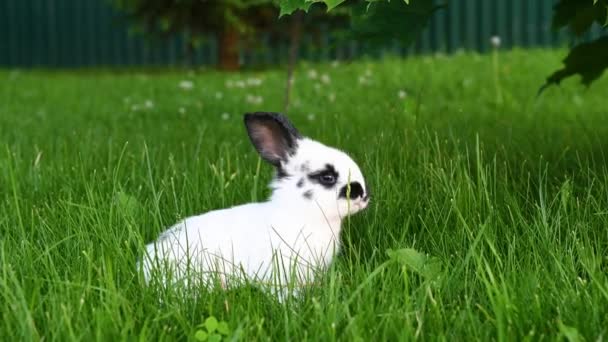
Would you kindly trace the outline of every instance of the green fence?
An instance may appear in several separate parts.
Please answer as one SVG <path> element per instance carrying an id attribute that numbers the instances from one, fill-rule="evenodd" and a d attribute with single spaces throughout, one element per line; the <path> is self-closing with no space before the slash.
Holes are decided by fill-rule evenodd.
<path id="1" fill-rule="evenodd" d="M 185 46 L 183 37 L 177 37 L 165 42 L 151 42 L 130 31 L 129 26 L 111 7 L 106 0 L 0 0 L 0 67 L 66 67 L 142 65 L 175 65 L 183 62 Z M 447 8 L 437 12 L 420 38 L 412 47 L 405 49 L 396 44 L 385 49 L 391 52 L 403 55 L 412 53 L 451 52 L 460 49 L 486 51 L 490 46 L 490 36 L 500 36 L 503 48 L 541 46 L 553 46 L 566 44 L 569 39 L 565 32 L 558 33 L 551 31 L 551 19 L 554 0 L 450 0 Z M 305 36 L 301 56 L 313 60 L 355 58 L 371 51 L 363 45 L 353 41 L 336 43 L 328 33 L 320 40 L 320 44 L 311 44 L 312 38 Z M 242 62 L 247 65 L 270 64 L 284 61 L 287 51 L 287 45 L 274 43 L 262 35 L 265 48 L 242 51 Z M 216 64 L 217 42 L 211 37 L 194 52 L 193 61 L 197 64 Z M 590 37 L 600 35 L 600 27 L 595 27 Z"/>

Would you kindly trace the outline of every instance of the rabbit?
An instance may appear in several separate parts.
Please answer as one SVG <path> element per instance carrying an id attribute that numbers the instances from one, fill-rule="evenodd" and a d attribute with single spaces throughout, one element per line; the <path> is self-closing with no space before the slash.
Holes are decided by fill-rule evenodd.
<path id="1" fill-rule="evenodd" d="M 327 268 L 338 250 L 341 225 L 346 216 L 354 214 L 366 208 L 371 200 L 360 167 L 345 153 L 301 135 L 285 115 L 265 111 L 244 114 L 244 121 L 249 138 L 262 159 L 274 166 L 277 172 L 270 184 L 273 193 L 266 202 L 244 204 L 226 209 L 215 210 L 196 216 L 188 217 L 162 233 L 156 241 L 147 245 L 145 254 L 140 262 L 146 283 L 150 283 L 156 273 L 161 275 L 159 279 L 164 286 L 183 281 L 188 285 L 200 280 L 209 287 L 212 278 L 218 280 L 223 289 L 246 282 L 268 285 L 282 298 L 304 286 L 313 284 L 318 272 Z"/>

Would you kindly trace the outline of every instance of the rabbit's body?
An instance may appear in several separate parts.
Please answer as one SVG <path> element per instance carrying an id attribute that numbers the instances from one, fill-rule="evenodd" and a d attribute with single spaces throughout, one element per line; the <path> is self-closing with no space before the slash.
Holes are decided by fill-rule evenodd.
<path id="1" fill-rule="evenodd" d="M 222 277 L 246 277 L 251 280 L 266 282 L 277 280 L 277 276 L 281 276 L 280 286 L 294 274 L 303 282 L 312 281 L 313 272 L 328 265 L 336 251 L 340 222 L 329 222 L 321 215 L 315 215 L 313 208 L 307 211 L 289 204 L 282 206 L 272 202 L 246 204 L 227 209 L 212 211 L 204 214 L 187 218 L 162 234 L 157 241 L 146 246 L 148 255 L 155 255 L 175 271 L 176 280 L 185 277 L 189 271 L 198 274 L 199 281 L 218 274 Z M 148 279 L 154 263 L 146 262 L 144 268 L 145 275 Z"/>
<path id="2" fill-rule="evenodd" d="M 306 285 L 314 281 L 315 273 L 327 267 L 338 249 L 341 224 L 344 217 L 366 208 L 369 199 L 361 171 L 351 158 L 343 152 L 301 136 L 284 116 L 272 113 L 246 114 L 245 121 L 252 142 L 263 158 L 277 167 L 277 174 L 270 186 L 273 190 L 272 196 L 267 202 L 246 204 L 187 218 L 160 235 L 158 240 L 146 246 L 146 255 L 142 261 L 145 278 L 149 282 L 158 271 L 163 282 L 183 281 L 188 284 L 196 280 L 209 284 L 208 280 L 219 277 L 225 287 L 239 283 L 243 279 L 281 287 L 289 285 Z M 166 277 L 166 272 L 171 272 L 171 277 Z"/>

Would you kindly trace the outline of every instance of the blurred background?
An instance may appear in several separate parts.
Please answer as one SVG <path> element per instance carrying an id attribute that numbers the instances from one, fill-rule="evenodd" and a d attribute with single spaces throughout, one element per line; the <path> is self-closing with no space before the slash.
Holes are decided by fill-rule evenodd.
<path id="1" fill-rule="evenodd" d="M 495 42 L 504 48 L 565 46 L 573 42 L 573 37 L 567 29 L 552 30 L 554 0 L 451 0 L 447 6 L 436 8 L 419 34 L 413 34 L 411 44 L 400 39 L 384 42 L 379 46 L 361 35 L 354 39 L 347 34 L 349 26 L 349 8 L 347 3 L 327 13 L 324 5 L 312 6 L 306 16 L 299 12 L 294 15 L 280 17 L 279 0 L 238 0 L 216 1 L 184 0 L 1 0 L 0 5 L 0 67 L 62 68 L 122 66 L 205 66 L 227 70 L 262 67 L 287 62 L 291 51 L 302 59 L 316 61 L 357 59 L 362 56 L 379 57 L 388 54 L 398 55 L 423 54 L 441 52 L 450 53 L 460 50 L 488 51 Z M 577 39 L 589 40 L 601 36 L 602 25 L 594 25 Z M 436 6 L 444 5 L 442 1 L 427 1 Z"/>

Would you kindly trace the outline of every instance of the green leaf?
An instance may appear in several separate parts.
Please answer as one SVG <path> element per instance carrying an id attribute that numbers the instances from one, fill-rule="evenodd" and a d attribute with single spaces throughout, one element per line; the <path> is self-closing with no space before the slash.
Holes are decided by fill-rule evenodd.
<path id="1" fill-rule="evenodd" d="M 163 32 L 167 32 L 170 30 L 171 26 L 171 19 L 166 17 L 163 17 L 159 19 L 159 24 L 160 28 Z"/>
<path id="2" fill-rule="evenodd" d="M 410 0 L 409 4 L 403 1 L 385 1 L 362 2 L 353 6 L 351 13 L 351 36 L 356 39 L 369 41 L 373 44 L 385 44 L 394 40 L 400 40 L 404 45 L 408 45 L 415 40 L 426 26 L 432 14 L 438 9 L 444 7 L 441 5 L 434 5 L 432 1 L 424 0 Z"/>
<path id="3" fill-rule="evenodd" d="M 568 55 L 563 61 L 564 67 L 558 70 L 548 77 L 545 84 L 540 88 L 539 93 L 540 93 L 549 86 L 553 84 L 558 85 L 564 79 L 577 74 L 582 76 L 582 83 L 587 86 L 600 77 L 606 68 L 608 68 L 608 36 L 603 36 L 591 42 L 580 44 L 571 49 Z"/>
<path id="4" fill-rule="evenodd" d="M 280 0 L 279 7 L 280 5 L 280 12 L 279 17 L 286 15 L 292 14 L 294 12 L 299 9 L 306 11 L 308 11 L 309 7 L 311 6 L 312 2 L 304 0 Z"/>
<path id="5" fill-rule="evenodd" d="M 307 12 L 310 7 L 313 3 L 325 3 L 328 12 L 341 4 L 346 0 L 280 0 L 279 4 L 280 8 L 280 12 L 279 17 L 282 17 L 283 15 L 290 14 L 299 9 L 301 9 Z"/>
<path id="6" fill-rule="evenodd" d="M 217 329 L 218 333 L 222 334 L 227 336 L 230 333 L 228 324 L 226 322 L 222 321 L 223 322 L 219 322 Z"/>
<path id="7" fill-rule="evenodd" d="M 605 24 L 608 19 L 608 14 L 604 9 L 604 7 L 608 6 L 608 0 L 598 0 L 593 2 L 589 1 L 573 0 L 560 0 L 554 7 L 554 11 L 552 25 L 555 30 L 564 27 L 569 27 L 577 36 L 581 36 L 587 32 L 595 22 L 601 25 Z"/>
<path id="8" fill-rule="evenodd" d="M 208 340 L 210 342 L 220 342 L 222 340 L 222 336 L 218 334 L 210 334 Z"/>
<path id="9" fill-rule="evenodd" d="M 328 11 L 336 7 L 345 1 L 346 0 L 326 0 L 322 2 L 325 2 Z"/>
<path id="10" fill-rule="evenodd" d="M 201 330 L 197 330 L 194 336 L 194 338 L 198 341 L 207 341 L 208 337 L 208 335 L 205 331 Z"/>
<path id="11" fill-rule="evenodd" d="M 206 328 L 208 333 L 210 333 L 210 334 L 214 332 L 218 329 L 218 323 L 217 319 L 213 316 L 210 316 L 205 320 L 204 325 Z"/>
<path id="12" fill-rule="evenodd" d="M 435 280 L 439 278 L 441 271 L 441 262 L 436 258 L 428 256 L 411 248 L 403 248 L 405 249 L 394 250 L 390 249 L 386 251 L 390 258 L 398 263 L 407 267 L 408 269 L 417 273 L 429 280 Z"/>

